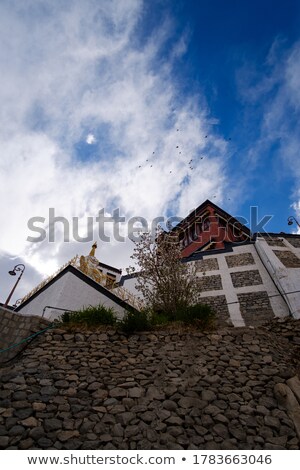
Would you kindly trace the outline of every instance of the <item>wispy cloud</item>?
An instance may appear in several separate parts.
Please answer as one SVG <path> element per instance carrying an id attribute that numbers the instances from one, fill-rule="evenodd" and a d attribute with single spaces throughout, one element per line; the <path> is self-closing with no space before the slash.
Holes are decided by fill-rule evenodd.
<path id="1" fill-rule="evenodd" d="M 299 202 L 300 187 L 299 183 L 300 173 L 300 161 L 299 157 L 300 139 L 299 129 L 300 111 L 300 41 L 289 46 L 283 37 L 278 37 L 274 41 L 263 64 L 258 65 L 247 63 L 238 71 L 237 80 L 240 97 L 247 108 L 248 115 L 252 120 L 252 129 L 256 129 L 255 140 L 249 143 L 248 158 L 251 163 L 253 172 L 268 155 L 267 161 L 270 169 L 277 171 L 277 178 L 288 175 L 294 182 L 289 195 L 292 202 L 292 206 L 300 217 Z"/>
<path id="2" fill-rule="evenodd" d="M 203 105 L 203 99 L 198 96 L 183 96 L 172 67 L 186 50 L 188 38 L 186 33 L 181 37 L 174 37 L 172 21 L 167 17 L 151 36 L 141 39 L 137 33 L 144 6 L 142 0 L 97 0 L 67 2 L 33 0 L 24 2 L 3 0 L 0 5 L 0 38 L 2 45 L 0 56 L 1 75 L 0 82 L 0 111 L 1 175 L 0 194 L 2 205 L 1 247 L 7 252 L 21 257 L 31 266 L 46 274 L 75 254 L 87 250 L 73 243 L 65 244 L 61 239 L 54 244 L 46 242 L 31 244 L 25 241 L 28 235 L 27 220 L 34 216 L 48 217 L 49 207 L 55 207 L 56 214 L 69 218 L 79 216 L 83 226 L 86 216 L 95 216 L 103 206 L 109 211 L 118 205 L 126 216 L 139 215 L 150 218 L 165 214 L 170 208 L 181 215 L 201 203 L 203 199 L 216 196 L 219 203 L 222 199 L 222 190 L 226 185 L 225 163 L 226 143 L 220 138 L 213 138 L 209 112 Z M 132 247 L 128 243 L 112 249 L 111 245 L 101 247 L 101 258 L 119 267 L 126 264 Z M 76 147 L 80 141 L 96 149 L 93 158 L 78 158 Z M 169 50 L 168 56 L 160 54 L 167 43 Z M 193 157 L 194 169 L 190 170 L 188 162 Z"/>

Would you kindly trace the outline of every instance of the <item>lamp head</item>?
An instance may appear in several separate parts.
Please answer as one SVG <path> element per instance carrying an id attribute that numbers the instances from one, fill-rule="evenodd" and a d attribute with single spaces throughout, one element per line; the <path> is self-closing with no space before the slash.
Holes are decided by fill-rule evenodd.
<path id="1" fill-rule="evenodd" d="M 288 226 L 293 225 L 293 221 L 292 220 L 288 220 L 288 225 L 290 225 Z"/>
<path id="2" fill-rule="evenodd" d="M 9 270 L 9 274 L 13 276 L 17 275 L 16 274 L 16 271 L 15 270 L 11 270 L 10 272 Z"/>

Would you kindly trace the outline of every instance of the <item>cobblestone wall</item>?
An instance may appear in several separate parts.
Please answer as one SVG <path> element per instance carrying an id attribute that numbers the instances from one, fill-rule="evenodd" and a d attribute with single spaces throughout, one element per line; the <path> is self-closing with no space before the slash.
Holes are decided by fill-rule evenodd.
<path id="1" fill-rule="evenodd" d="M 12 345 L 18 343 L 30 335 L 48 327 L 51 324 L 46 320 L 37 316 L 25 316 L 0 307 L 0 350 L 8 348 Z M 26 344 L 19 345 L 19 347 L 11 349 L 5 352 L 0 353 L 0 364 L 5 362 L 16 356 L 18 352 L 22 350 Z"/>
<path id="2" fill-rule="evenodd" d="M 300 268 L 300 258 L 299 258 L 293 253 L 289 251 L 287 251 L 273 250 L 274 253 L 279 259 L 286 268 Z"/>
<path id="3" fill-rule="evenodd" d="M 226 261 L 229 268 L 231 268 L 241 266 L 256 264 L 255 263 L 254 259 L 251 253 L 242 253 L 240 254 L 226 256 Z"/>
<path id="4" fill-rule="evenodd" d="M 210 259 L 204 259 L 197 261 L 196 262 L 197 271 L 203 272 L 215 270 L 219 270 L 218 258 L 212 258 Z"/>
<path id="5" fill-rule="evenodd" d="M 282 240 L 278 238 L 270 238 L 266 237 L 265 239 L 268 245 L 271 246 L 286 247 L 286 246 Z"/>
<path id="6" fill-rule="evenodd" d="M 248 270 L 250 271 L 235 272 L 230 274 L 231 276 L 232 282 L 234 287 L 237 288 L 246 286 L 259 285 L 263 283 L 260 274 L 258 270 Z"/>
<path id="7" fill-rule="evenodd" d="M 259 292 L 254 292 L 248 293 L 238 294 L 238 299 L 240 303 L 240 307 L 241 313 L 247 326 L 256 326 L 266 322 L 268 320 L 274 318 L 274 313 L 272 308 L 266 291 Z"/>
<path id="8" fill-rule="evenodd" d="M 199 287 L 200 291 L 205 291 L 222 290 L 222 283 L 221 276 L 219 275 L 214 275 L 210 276 L 204 276 L 200 278 L 198 278 L 197 283 Z"/>
<path id="9" fill-rule="evenodd" d="M 274 322 L 275 332 L 268 326 L 261 328 L 227 328 L 205 333 L 180 329 L 145 332 L 127 337 L 116 330 L 92 331 L 71 331 L 56 329 L 34 341 L 22 354 L 19 360 L 0 370 L 0 449 L 19 450 L 115 450 L 225 450 L 299 450 L 299 437 L 289 410 L 278 403 L 274 389 L 281 383 L 290 383 L 297 373 L 299 348 L 291 339 L 300 336 L 300 321 L 290 321 L 285 334 L 282 323 Z"/>

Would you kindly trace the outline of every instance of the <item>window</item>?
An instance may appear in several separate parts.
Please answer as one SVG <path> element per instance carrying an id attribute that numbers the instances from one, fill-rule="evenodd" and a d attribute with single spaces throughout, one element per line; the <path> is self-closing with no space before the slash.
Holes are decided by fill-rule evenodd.
<path id="1" fill-rule="evenodd" d="M 108 272 L 106 276 L 106 287 L 107 289 L 111 289 L 115 287 L 116 281 L 116 275 L 113 274 Z"/>

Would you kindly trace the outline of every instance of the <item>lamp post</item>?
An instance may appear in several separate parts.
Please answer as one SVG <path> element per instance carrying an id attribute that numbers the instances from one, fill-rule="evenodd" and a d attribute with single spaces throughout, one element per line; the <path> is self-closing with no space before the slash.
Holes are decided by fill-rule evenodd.
<path id="1" fill-rule="evenodd" d="M 20 270 L 20 274 L 17 280 L 8 297 L 4 305 L 4 307 L 7 307 L 14 292 L 23 274 L 25 269 L 25 265 L 23 264 L 17 264 L 12 270 L 8 272 L 10 275 L 15 276 Z"/>
<path id="2" fill-rule="evenodd" d="M 288 222 L 289 227 L 291 224 L 292 226 L 294 222 L 296 223 L 299 228 L 300 228 L 300 225 L 296 218 L 293 216 L 289 216 L 287 220 Z"/>

